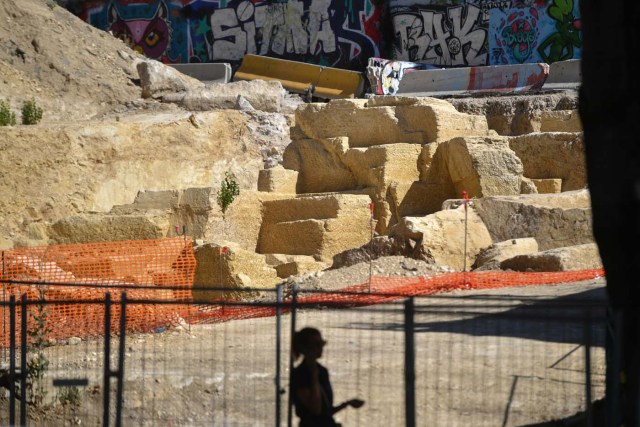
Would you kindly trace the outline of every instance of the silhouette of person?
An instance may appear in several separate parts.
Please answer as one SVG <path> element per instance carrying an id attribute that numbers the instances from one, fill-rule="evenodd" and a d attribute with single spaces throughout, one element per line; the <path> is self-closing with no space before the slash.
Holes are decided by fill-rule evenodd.
<path id="1" fill-rule="evenodd" d="M 291 392 L 296 414 L 300 419 L 300 427 L 332 427 L 341 426 L 334 420 L 333 415 L 349 406 L 359 408 L 364 404 L 364 400 L 354 399 L 346 401 L 337 406 L 333 406 L 333 393 L 327 369 L 316 361 L 322 356 L 323 348 L 327 343 L 322 337 L 320 331 L 314 328 L 306 327 L 294 334 L 292 344 L 293 354 L 296 360 L 303 355 L 303 360 L 293 371 L 292 375 Z"/>

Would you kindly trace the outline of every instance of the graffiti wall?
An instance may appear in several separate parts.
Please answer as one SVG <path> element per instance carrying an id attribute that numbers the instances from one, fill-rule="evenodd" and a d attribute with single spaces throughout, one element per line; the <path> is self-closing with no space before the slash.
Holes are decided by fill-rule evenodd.
<path id="1" fill-rule="evenodd" d="M 379 25 L 381 9 L 369 0 L 96 0 L 80 2 L 71 10 L 87 22 L 99 28 L 109 31 L 146 56 L 169 63 L 206 62 L 228 62 L 238 65 L 246 53 L 263 55 L 349 69 L 364 70 L 369 57 L 380 56 L 381 35 Z"/>
<path id="2" fill-rule="evenodd" d="M 394 30 L 393 57 L 398 60 L 425 63 L 443 67 L 472 66 L 545 62 L 549 63 L 569 59 L 581 58 L 581 29 L 578 0 L 526 0 L 522 1 L 454 0 L 390 0 L 389 7 Z"/>

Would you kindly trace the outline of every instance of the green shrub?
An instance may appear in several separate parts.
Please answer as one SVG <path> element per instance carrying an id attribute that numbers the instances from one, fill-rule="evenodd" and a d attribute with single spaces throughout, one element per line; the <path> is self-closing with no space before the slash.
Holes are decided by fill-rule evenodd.
<path id="1" fill-rule="evenodd" d="M 224 217 L 228 208 L 233 202 L 240 193 L 239 185 L 236 180 L 235 176 L 230 172 L 226 172 L 225 177 L 217 194 L 217 202 L 222 212 Z"/>
<path id="2" fill-rule="evenodd" d="M 22 108 L 22 124 L 26 125 L 30 125 L 37 124 L 42 119 L 43 111 L 36 103 L 34 99 L 30 101 L 24 101 Z"/>
<path id="3" fill-rule="evenodd" d="M 11 111 L 9 104 L 7 100 L 2 100 L 0 103 L 0 126 L 6 126 L 10 125 L 11 126 L 16 124 L 16 118 L 15 113 Z"/>

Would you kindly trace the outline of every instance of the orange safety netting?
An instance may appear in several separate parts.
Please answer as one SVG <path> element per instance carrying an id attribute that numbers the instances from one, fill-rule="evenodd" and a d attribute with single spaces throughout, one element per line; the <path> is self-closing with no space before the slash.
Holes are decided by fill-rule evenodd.
<path id="1" fill-rule="evenodd" d="M 157 327 L 175 324 L 183 319 L 190 323 L 208 323 L 275 315 L 274 306 L 247 305 L 239 306 L 216 304 L 186 304 L 191 301 L 196 262 L 190 238 L 169 238 L 155 240 L 108 242 L 63 245 L 2 251 L 2 268 L 0 276 L 2 283 L 2 301 L 7 303 L 12 295 L 16 300 L 16 330 L 19 331 L 21 315 L 20 298 L 24 293 L 30 301 L 46 300 L 47 336 L 53 339 L 104 334 L 105 312 L 104 296 L 111 292 L 114 303 L 111 309 L 111 331 L 118 331 L 120 315 L 120 294 L 125 290 L 129 299 L 158 301 L 172 303 L 128 303 L 126 320 L 128 331 L 151 331 Z M 347 307 L 378 304 L 410 296 L 441 294 L 455 290 L 496 288 L 518 286 L 558 284 L 593 279 L 605 276 L 602 269 L 579 271 L 535 273 L 509 272 L 462 272 L 420 277 L 373 277 L 364 283 L 344 288 L 341 292 L 327 293 L 299 293 L 297 300 L 300 304 L 323 304 Z M 9 344 L 9 308 L 4 304 L 0 329 L 0 346 Z M 40 306 L 33 304 L 28 306 L 28 328 L 32 328 Z M 285 303 L 292 301 L 290 295 L 285 298 Z M 80 303 L 89 299 L 96 303 Z"/>
<path id="2" fill-rule="evenodd" d="M 45 300 L 46 331 L 49 338 L 66 338 L 72 336 L 100 335 L 104 333 L 105 295 L 111 293 L 114 302 L 120 301 L 121 292 L 126 292 L 129 299 L 147 299 L 167 301 L 186 300 L 191 299 L 196 263 L 191 238 L 168 238 L 155 240 L 104 242 L 25 248 L 2 251 L 0 278 L 2 282 L 2 302 L 8 302 L 13 295 L 18 305 L 16 309 L 16 323 L 18 332 L 21 316 L 20 299 L 24 293 L 29 301 Z M 132 304 L 127 307 L 127 326 L 129 330 L 146 330 L 156 324 L 173 323 L 182 314 L 188 311 L 184 306 Z M 0 345 L 6 345 L 9 341 L 9 306 L 3 305 Z M 28 307 L 28 327 L 31 331 L 35 324 L 34 316 L 42 316 L 42 307 L 31 303 Z M 111 330 L 117 330 L 120 314 L 119 304 L 113 304 Z M 82 302 L 95 299 L 96 303 Z"/>
<path id="3" fill-rule="evenodd" d="M 492 289 L 519 286 L 552 285 L 589 280 L 604 277 L 604 269 L 593 269 L 577 271 L 555 272 L 504 272 L 500 271 L 447 273 L 433 276 L 415 277 L 386 277 L 374 276 L 368 281 L 358 285 L 346 287 L 338 292 L 307 293 L 302 290 L 296 300 L 300 306 L 320 304 L 349 307 L 379 304 L 413 296 L 422 296 L 440 294 L 457 290 Z M 226 307 L 214 306 L 190 313 L 190 318 L 193 323 L 200 323 L 272 316 L 276 313 L 273 307 L 252 307 L 244 306 Z M 291 302 L 290 297 L 284 302 Z"/>

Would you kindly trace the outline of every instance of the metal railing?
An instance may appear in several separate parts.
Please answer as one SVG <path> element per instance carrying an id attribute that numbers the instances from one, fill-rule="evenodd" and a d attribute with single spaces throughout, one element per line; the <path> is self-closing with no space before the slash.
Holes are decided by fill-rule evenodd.
<path id="1" fill-rule="evenodd" d="M 351 294 L 293 290 L 285 297 L 282 287 L 271 290 L 248 290 L 246 301 L 175 301 L 127 298 L 126 293 L 107 294 L 104 300 L 58 301 L 11 299 L 0 303 L 7 322 L 8 346 L 1 349 L 3 385 L 7 395 L 0 399 L 0 425 L 47 425 L 42 414 L 60 426 L 67 421 L 89 425 L 296 425 L 289 392 L 289 376 L 294 365 L 289 344 L 293 332 L 303 326 L 318 327 L 329 342 L 321 362 L 329 368 L 337 401 L 360 396 L 367 402 L 363 409 L 342 411 L 337 417 L 346 425 L 508 426 L 529 424 L 570 417 L 581 411 L 589 426 L 593 401 L 604 394 L 604 302 L 581 295 L 554 299 L 489 296 L 456 296 L 402 297 L 377 305 L 353 306 Z M 75 336 L 50 340 L 45 348 L 36 349 L 46 355 L 49 368 L 38 378 L 32 370 L 34 323 L 31 319 L 36 306 L 51 307 L 80 304 L 104 314 L 103 335 Z M 153 322 L 155 308 L 188 307 L 189 320 L 177 315 L 172 321 Z M 133 311 L 147 313 L 153 329 L 133 328 L 127 321 Z M 42 402 L 36 411 L 29 394 L 35 393 L 34 381 L 41 381 Z M 309 300 L 308 296 L 322 296 L 321 302 Z"/>

